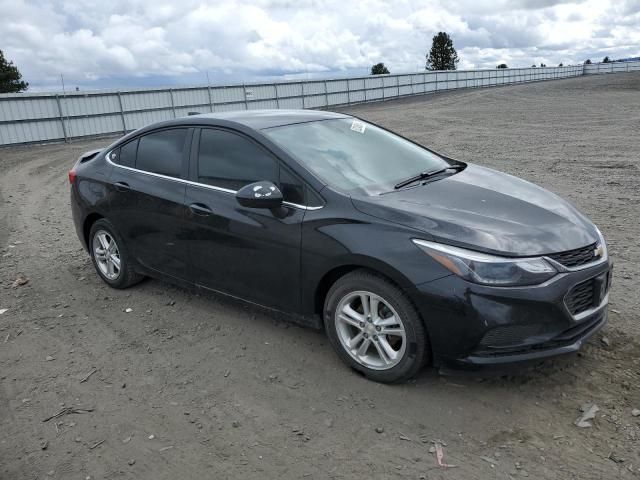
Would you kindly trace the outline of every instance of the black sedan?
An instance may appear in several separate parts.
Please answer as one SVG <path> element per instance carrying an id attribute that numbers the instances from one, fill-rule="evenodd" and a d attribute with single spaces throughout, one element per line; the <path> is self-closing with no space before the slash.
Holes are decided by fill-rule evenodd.
<path id="1" fill-rule="evenodd" d="M 324 329 L 343 362 L 374 380 L 384 382 L 405 381 L 426 364 L 484 365 L 532 360 L 575 351 L 606 322 L 611 263 L 603 237 L 595 225 L 565 200 L 529 182 L 483 167 L 450 159 L 378 126 L 347 115 L 327 112 L 274 110 L 197 115 L 154 124 L 128 134 L 104 149 L 83 154 L 69 173 L 73 217 L 80 240 L 89 252 L 98 274 L 110 287 L 125 288 L 149 276 L 221 293 L 293 315 L 301 323 Z"/>

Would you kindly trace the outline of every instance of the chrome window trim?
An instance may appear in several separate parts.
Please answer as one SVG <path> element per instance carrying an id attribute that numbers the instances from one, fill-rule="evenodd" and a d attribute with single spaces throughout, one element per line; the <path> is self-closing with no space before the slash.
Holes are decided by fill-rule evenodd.
<path id="1" fill-rule="evenodd" d="M 183 179 L 146 171 L 114 163 L 110 158 L 110 156 L 113 151 L 113 149 L 105 153 L 105 158 L 108 163 L 113 166 L 130 171 L 152 176 L 168 180 L 186 184 L 194 186 L 201 187 L 221 192 L 235 195 L 238 191 L 224 188 Z M 307 210 L 311 211 L 321 209 L 325 206 L 308 206 L 296 204 L 291 202 L 283 201 L 283 204 L 290 207 L 302 210 Z"/>

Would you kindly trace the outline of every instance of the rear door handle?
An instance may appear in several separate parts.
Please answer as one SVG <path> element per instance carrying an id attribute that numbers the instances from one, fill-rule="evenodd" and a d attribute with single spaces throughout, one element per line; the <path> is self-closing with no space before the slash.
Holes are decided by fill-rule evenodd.
<path id="1" fill-rule="evenodd" d="M 128 191 L 130 190 L 130 186 L 127 183 L 123 182 L 116 182 L 114 185 L 116 190 L 122 192 Z"/>
<path id="2" fill-rule="evenodd" d="M 207 216 L 213 214 L 213 212 L 210 208 L 203 204 L 199 203 L 194 203 L 189 206 L 189 208 L 194 214 L 202 216 Z"/>

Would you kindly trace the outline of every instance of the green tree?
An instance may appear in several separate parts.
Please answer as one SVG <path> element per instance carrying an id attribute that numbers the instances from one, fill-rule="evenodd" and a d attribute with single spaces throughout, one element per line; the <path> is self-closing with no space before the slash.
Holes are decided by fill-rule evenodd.
<path id="1" fill-rule="evenodd" d="M 562 67 L 563 67 L 563 63 L 562 62 L 557 66 Z"/>
<path id="2" fill-rule="evenodd" d="M 380 63 L 373 65 L 371 68 L 371 75 L 389 74 L 390 73 L 388 69 L 384 64 L 385 63 Z"/>
<path id="3" fill-rule="evenodd" d="M 426 69 L 429 70 L 456 70 L 456 65 L 459 61 L 459 59 L 451 38 L 446 32 L 440 32 L 433 37 L 431 50 L 427 56 Z"/>
<path id="4" fill-rule="evenodd" d="M 2 50 L 0 50 L 0 93 L 17 93 L 26 90 L 28 87 L 28 83 L 21 80 L 22 76 L 16 66 L 14 66 L 12 61 L 7 61 L 4 56 Z"/>
<path id="5" fill-rule="evenodd" d="M 542 63 L 541 62 L 540 67 L 546 67 L 546 64 Z"/>
<path id="6" fill-rule="evenodd" d="M 530 67 L 535 68 L 538 66 L 536 64 L 531 64 L 533 65 Z"/>
<path id="7" fill-rule="evenodd" d="M 605 56 L 602 62 L 603 63 L 611 63 L 611 62 L 608 56 Z"/>
<path id="8" fill-rule="evenodd" d="M 587 65 L 593 64 L 592 63 L 590 59 L 586 59 L 588 60 L 585 60 L 584 64 Z"/>
<path id="9" fill-rule="evenodd" d="M 502 63 L 496 66 L 498 67 L 495 68 L 502 69 L 500 68 L 504 69 L 508 68 L 507 64 L 506 63 Z"/>

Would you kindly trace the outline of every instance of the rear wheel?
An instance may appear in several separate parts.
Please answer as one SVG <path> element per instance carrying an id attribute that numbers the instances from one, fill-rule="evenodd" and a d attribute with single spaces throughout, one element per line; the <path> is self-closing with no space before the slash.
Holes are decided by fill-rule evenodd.
<path id="1" fill-rule="evenodd" d="M 416 374 L 429 358 L 429 349 L 427 335 L 420 316 L 406 295 L 387 279 L 364 270 L 359 270 L 343 276 L 331 287 L 325 302 L 324 319 L 328 336 L 335 350 L 346 363 L 372 380 L 387 383 L 404 381 Z"/>
<path id="2" fill-rule="evenodd" d="M 95 268 L 102 280 L 112 287 L 120 289 L 126 288 L 142 280 L 142 276 L 134 271 L 132 263 L 125 245 L 109 221 L 105 219 L 100 219 L 92 225 L 89 236 L 89 242 L 91 258 Z"/>

